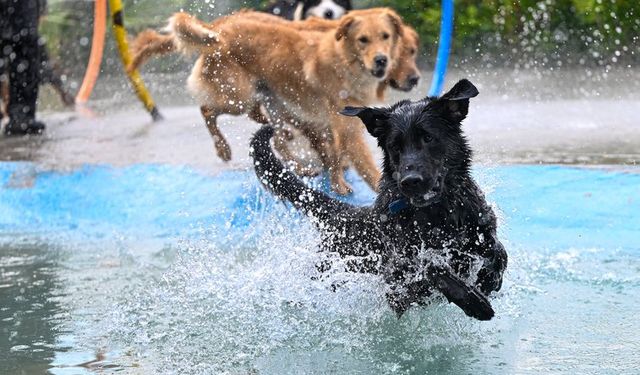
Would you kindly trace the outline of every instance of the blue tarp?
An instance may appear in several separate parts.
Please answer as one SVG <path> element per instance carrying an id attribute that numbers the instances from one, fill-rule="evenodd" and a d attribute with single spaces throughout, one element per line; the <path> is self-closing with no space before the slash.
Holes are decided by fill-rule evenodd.
<path id="1" fill-rule="evenodd" d="M 213 176 L 200 173 L 186 167 L 162 165 L 136 165 L 120 168 L 108 166 L 87 166 L 65 173 L 42 170 L 30 163 L 0 163 L 0 234 L 23 233 L 76 233 L 83 235 L 109 236 L 115 232 L 130 233 L 152 237 L 187 237 L 202 234 L 203 230 L 245 233 L 248 227 L 264 225 L 261 221 L 265 212 L 288 209 L 261 187 L 252 171 L 229 171 Z M 475 168 L 474 173 L 487 193 L 487 197 L 498 209 L 501 220 L 501 233 L 508 241 L 547 248 L 587 247 L 617 249 L 640 249 L 640 172 L 640 167 L 625 171 L 557 166 L 500 166 Z M 356 204 L 369 204 L 375 195 L 351 170 L 347 176 L 356 193 L 344 199 Z M 328 191 L 326 180 L 318 178 L 309 182 Z"/>

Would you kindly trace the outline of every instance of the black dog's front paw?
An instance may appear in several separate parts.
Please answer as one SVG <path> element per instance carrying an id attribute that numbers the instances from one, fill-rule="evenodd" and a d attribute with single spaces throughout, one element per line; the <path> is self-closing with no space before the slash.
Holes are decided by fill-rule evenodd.
<path id="1" fill-rule="evenodd" d="M 461 280 L 450 274 L 446 274 L 441 276 L 438 281 L 438 289 L 444 294 L 448 301 L 455 304 L 463 310 L 465 314 L 476 319 L 485 321 L 492 319 L 495 313 L 488 299 L 481 292 L 474 288 L 467 285 Z"/>
<path id="2" fill-rule="evenodd" d="M 488 296 L 491 292 L 500 290 L 502 285 L 502 272 L 497 272 L 488 268 L 484 268 L 479 271 L 477 280 L 476 285 L 482 292 L 484 294 Z"/>
<path id="3" fill-rule="evenodd" d="M 485 258 L 485 262 L 482 268 L 478 273 L 476 285 L 487 296 L 493 291 L 497 291 L 501 289 L 503 279 L 503 275 L 507 265 L 507 254 L 504 248 L 500 242 L 497 240 L 492 248 L 492 252 L 488 258 Z"/>
<path id="4" fill-rule="evenodd" d="M 437 289 L 446 297 L 449 302 L 453 303 L 459 307 L 469 316 L 479 320 L 490 320 L 495 314 L 493 308 L 485 295 L 475 288 L 466 284 L 465 281 L 456 276 L 448 270 L 434 267 L 429 272 L 432 279 L 434 279 Z"/>

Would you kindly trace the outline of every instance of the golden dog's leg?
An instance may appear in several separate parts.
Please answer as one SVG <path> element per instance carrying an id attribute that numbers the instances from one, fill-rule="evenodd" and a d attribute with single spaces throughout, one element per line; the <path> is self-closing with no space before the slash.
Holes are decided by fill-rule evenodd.
<path id="1" fill-rule="evenodd" d="M 287 144 L 287 137 L 286 130 L 279 126 L 275 131 L 274 142 L 274 146 L 275 150 L 279 153 L 283 160 L 288 163 L 290 162 L 294 162 L 297 164 L 296 158 L 295 157 L 289 148 Z"/>
<path id="2" fill-rule="evenodd" d="M 259 123 L 261 119 L 265 119 L 263 123 L 269 123 L 275 128 L 274 145 L 274 149 L 279 153 L 285 164 L 295 163 L 295 165 L 298 165 L 297 161 L 288 146 L 287 141 L 293 138 L 291 132 L 287 130 L 285 122 L 296 122 L 280 109 L 279 103 L 275 101 L 269 89 L 263 89 L 260 92 L 265 111 L 269 118 L 265 117 L 260 104 L 256 104 L 252 109 L 249 116 Z"/>
<path id="3" fill-rule="evenodd" d="M 300 176 L 315 176 L 319 174 L 319 171 L 309 166 L 292 153 L 287 142 L 293 139 L 293 134 L 288 128 L 278 127 L 274 137 L 274 148 L 281 156 L 284 162 L 292 164 L 296 174 Z"/>
<path id="4" fill-rule="evenodd" d="M 352 189 L 344 178 L 344 172 L 339 159 L 338 151 L 340 146 L 335 142 L 340 140 L 334 136 L 335 131 L 333 129 L 329 130 L 324 127 L 311 125 L 300 128 L 305 134 L 310 139 L 312 146 L 317 152 L 324 167 L 328 169 L 330 176 L 331 186 L 334 191 L 339 194 L 344 195 L 351 193 Z M 341 122 L 343 119 L 336 114 L 331 114 L 331 123 Z M 324 134 L 319 134 L 317 130 L 321 130 L 326 129 Z"/>
<path id="5" fill-rule="evenodd" d="M 8 108 L 10 92 L 9 87 L 9 78 L 8 74 L 4 75 L 0 75 L 0 118 L 4 117 L 8 117 Z"/>
<path id="6" fill-rule="evenodd" d="M 250 119 L 260 124 L 268 124 L 268 119 L 264 114 L 261 108 L 260 104 L 256 103 L 251 110 L 248 115 Z"/>
<path id="7" fill-rule="evenodd" d="M 231 160 L 231 149 L 227 141 L 224 137 L 217 125 L 217 117 L 219 113 L 213 108 L 205 106 L 201 106 L 200 109 L 203 116 L 208 130 L 213 138 L 216 150 L 217 155 L 225 162 Z"/>
<path id="8" fill-rule="evenodd" d="M 318 153 L 325 168 L 329 170 L 332 189 L 337 193 L 343 195 L 349 194 L 352 190 L 345 180 L 333 142 L 333 133 L 323 124 L 311 124 L 304 122 L 300 122 L 288 112 L 281 102 L 274 100 L 274 97 L 268 88 L 264 88 L 261 92 L 262 99 L 261 100 L 268 114 L 271 124 L 277 129 L 282 128 L 286 122 L 294 124 L 307 136 Z M 336 113 L 330 113 L 330 119 L 327 123 L 331 123 L 342 120 L 340 116 Z M 286 155 L 285 153 L 284 158 L 293 158 L 292 154 Z M 282 150 L 286 153 L 289 148 L 283 147 Z M 325 134 L 318 134 L 322 132 Z"/>
<path id="9" fill-rule="evenodd" d="M 362 126 L 356 123 L 349 123 L 350 119 L 345 119 L 348 120 L 335 127 L 337 134 L 337 138 L 342 141 L 337 145 L 339 152 L 350 160 L 357 172 L 374 191 L 378 191 L 378 185 L 381 177 L 381 173 L 378 168 L 364 137 Z"/>
<path id="10" fill-rule="evenodd" d="M 299 164 L 295 157 L 289 148 L 287 142 L 293 139 L 293 134 L 281 124 L 277 123 L 275 128 L 274 145 L 275 150 L 279 153 L 285 163 L 295 163 L 296 167 L 296 172 L 299 172 Z M 269 120 L 262 110 L 261 105 L 256 103 L 248 114 L 249 118 L 261 124 L 268 124 Z"/>
<path id="11" fill-rule="evenodd" d="M 281 133 L 283 138 L 287 141 L 291 141 L 294 139 L 294 135 L 292 131 L 287 127 L 282 127 L 280 130 Z"/>
<path id="12" fill-rule="evenodd" d="M 349 194 L 353 191 L 351 187 L 344 178 L 344 170 L 341 165 L 332 141 L 326 140 L 328 141 L 321 142 L 323 150 L 320 154 L 321 159 L 325 165 L 330 165 L 329 170 L 332 189 L 337 193 L 343 195 Z"/>

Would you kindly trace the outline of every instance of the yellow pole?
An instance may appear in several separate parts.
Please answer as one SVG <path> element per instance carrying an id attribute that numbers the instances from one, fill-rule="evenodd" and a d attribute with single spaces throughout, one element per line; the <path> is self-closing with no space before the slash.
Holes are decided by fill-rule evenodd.
<path id="1" fill-rule="evenodd" d="M 155 121 L 161 120 L 162 118 L 154 102 L 144 84 L 138 71 L 127 72 L 126 67 L 131 63 L 131 57 L 129 51 L 127 39 L 127 33 L 124 24 L 123 8 L 121 0 L 109 0 L 110 9 L 112 20 L 112 26 L 114 34 L 118 47 L 121 59 L 125 68 L 125 71 L 138 97 L 143 103 L 145 107 Z"/>

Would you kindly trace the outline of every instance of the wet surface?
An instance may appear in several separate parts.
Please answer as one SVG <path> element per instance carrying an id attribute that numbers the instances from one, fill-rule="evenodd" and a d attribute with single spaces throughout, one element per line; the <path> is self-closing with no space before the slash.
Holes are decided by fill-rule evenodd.
<path id="1" fill-rule="evenodd" d="M 0 297 L 2 304 L 0 311 L 0 331 L 2 335 L 0 342 L 0 360 L 4 373 L 18 373 L 22 370 L 33 374 L 46 372 L 58 346 L 56 325 L 64 318 L 65 312 L 58 302 L 60 296 L 60 283 L 56 274 L 58 265 L 57 260 L 58 256 L 53 246 L 26 244 L 17 244 L 10 246 L 1 246 L 0 267 Z"/>
<path id="2" fill-rule="evenodd" d="M 490 201 L 499 207 L 500 235 L 510 253 L 510 263 L 503 290 L 491 299 L 498 316 L 485 324 L 468 319 L 456 307 L 440 304 L 414 309 L 398 321 L 385 303 L 384 290 L 375 277 L 337 272 L 322 278 L 313 278 L 318 260 L 317 237 L 306 221 L 263 191 L 251 172 L 230 171 L 211 176 L 180 166 L 138 165 L 127 167 L 90 167 L 59 173 L 38 170 L 32 165 L 17 162 L 0 168 L 0 208 L 5 214 L 0 220 L 0 295 L 3 302 L 0 346 L 5 354 L 0 372 L 38 374 L 47 370 L 52 374 L 116 372 L 133 373 L 369 373 L 392 372 L 403 374 L 430 371 L 441 373 L 633 373 L 638 366 L 638 327 L 634 324 L 640 283 L 637 230 L 640 220 L 640 175 L 635 167 L 627 170 L 549 166 L 512 166 L 479 168 L 474 172 Z M 348 178 L 358 192 L 347 200 L 361 205 L 371 201 L 373 193 L 350 171 Z M 8 187 L 11 174 L 32 175 L 32 188 Z M 340 280 L 349 282 L 334 293 L 329 286 Z"/>
<path id="3" fill-rule="evenodd" d="M 224 117 L 221 122 L 235 156 L 231 163 L 220 162 L 199 113 L 174 77 L 153 79 L 150 84 L 166 120 L 154 124 L 119 80 L 97 91 L 92 111 L 65 112 L 45 102 L 42 117 L 50 127 L 42 137 L 0 139 L 0 373 L 42 374 L 137 373 L 399 373 L 561 373 L 637 373 L 640 330 L 635 323 L 640 289 L 639 227 L 640 179 L 638 167 L 640 139 L 636 71 L 621 71 L 599 80 L 583 80 L 584 74 L 549 75 L 470 72 L 454 72 L 450 79 L 469 75 L 481 90 L 464 125 L 479 165 L 474 172 L 490 201 L 498 207 L 502 237 L 511 257 L 504 288 L 493 300 L 498 316 L 488 324 L 471 321 L 453 307 L 440 304 L 413 310 L 398 321 L 386 307 L 383 290 L 374 278 L 340 273 L 323 279 L 313 278 L 318 256 L 317 237 L 304 220 L 262 190 L 249 168 L 247 140 L 258 126 L 245 118 Z M 348 200 L 365 205 L 374 195 L 352 171 L 347 177 L 357 190 Z M 330 292 L 331 282 L 349 280 L 338 292 Z M 551 163 L 572 164 L 568 166 L 547 166 Z M 389 101 L 405 96 L 394 94 Z"/>
<path id="4" fill-rule="evenodd" d="M 520 72 L 468 72 L 454 71 L 449 78 L 450 83 L 460 77 L 470 77 L 478 86 L 481 94 L 472 100 L 469 117 L 463 125 L 475 153 L 477 162 L 491 164 L 524 163 L 611 164 L 635 165 L 640 159 L 640 134 L 636 126 L 640 123 L 639 100 L 634 94 L 640 91 L 640 74 L 635 70 L 627 69 L 593 76 L 585 81 L 583 72 L 559 71 L 544 75 Z M 48 109 L 41 117 L 50 125 L 45 136 L 19 139 L 0 138 L 0 161 L 29 160 L 58 169 L 90 163 L 117 165 L 125 165 L 143 162 L 193 166 L 214 173 L 227 168 L 243 168 L 248 166 L 248 139 L 259 126 L 245 117 L 222 116 L 220 125 L 232 147 L 233 159 L 230 163 L 223 163 L 214 153 L 213 145 L 197 107 L 193 106 L 185 89 L 183 75 L 150 75 L 151 88 L 158 101 L 165 120 L 154 124 L 131 94 L 126 82 L 116 79 L 108 80 L 95 95 L 90 107 L 73 112 L 59 112 L 54 99 L 48 98 L 43 106 Z M 389 91 L 387 101 L 391 103 L 402 98 L 419 98 L 426 89 L 426 81 L 409 94 Z M 368 137 L 372 150 L 377 151 L 373 139 Z"/>

